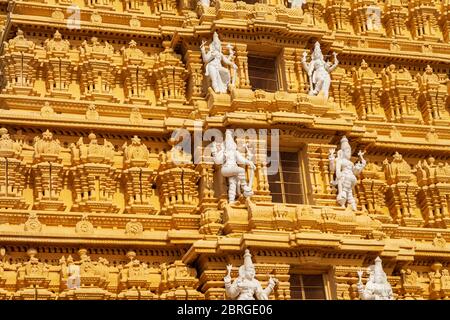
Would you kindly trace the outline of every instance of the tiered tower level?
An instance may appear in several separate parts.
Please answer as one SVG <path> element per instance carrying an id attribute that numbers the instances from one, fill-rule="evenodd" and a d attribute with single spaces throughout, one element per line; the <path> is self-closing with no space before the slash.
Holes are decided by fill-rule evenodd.
<path id="1" fill-rule="evenodd" d="M 241 265 L 244 248 L 252 251 L 258 280 L 266 287 L 270 273 L 280 281 L 269 298 L 273 299 L 312 298 L 357 299 L 358 270 L 372 264 L 379 255 L 397 299 L 441 299 L 450 297 L 450 18 L 450 1 L 307 0 L 300 10 L 283 0 L 239 1 L 214 0 L 209 7 L 187 0 L 1 0 L 0 5 L 1 42 L 0 147 L 0 299 L 225 299 L 226 264 Z M 228 204 L 226 185 L 213 161 L 203 160 L 196 164 L 188 154 L 181 166 L 172 160 L 181 152 L 170 138 L 173 131 L 182 128 L 194 133 L 194 129 L 265 128 L 280 129 L 281 170 L 278 176 L 267 176 L 265 166 L 257 163 L 251 200 Z M 358 210 L 338 207 L 328 161 L 329 150 L 337 148 L 343 134 L 349 139 L 356 160 L 360 148 L 367 162 L 354 191 Z M 208 84 L 200 49 L 202 42 L 210 43 L 214 32 L 219 35 L 225 55 L 233 47 L 237 69 L 236 84 L 226 94 L 216 94 Z M 332 73 L 329 101 L 308 95 L 310 83 L 301 63 L 303 52 L 309 53 L 318 40 L 326 59 L 333 61 L 332 52 L 338 53 L 339 65 Z M 81 289 L 67 289 L 68 268 L 74 263 L 80 266 Z"/>

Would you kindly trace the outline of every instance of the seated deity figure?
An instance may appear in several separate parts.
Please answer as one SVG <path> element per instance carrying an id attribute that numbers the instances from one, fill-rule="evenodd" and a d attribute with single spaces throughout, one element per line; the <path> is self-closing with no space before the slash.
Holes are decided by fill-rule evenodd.
<path id="1" fill-rule="evenodd" d="M 202 55 L 203 60 L 206 65 L 205 68 L 206 70 L 205 75 L 211 79 L 211 84 L 213 89 L 215 93 L 227 93 L 228 87 L 231 79 L 230 72 L 226 67 L 222 66 L 222 62 L 226 65 L 231 66 L 234 70 L 233 77 L 230 84 L 234 85 L 235 81 L 237 66 L 233 61 L 234 55 L 231 45 L 228 46 L 230 52 L 227 58 L 222 52 L 221 40 L 220 42 L 217 32 L 215 32 L 213 36 L 213 40 L 210 45 L 209 51 L 207 53 L 204 46 L 207 42 L 203 41 L 200 47 Z"/>
<path id="2" fill-rule="evenodd" d="M 394 300 L 392 288 L 382 267 L 382 261 L 378 256 L 375 260 L 375 265 L 369 266 L 369 278 L 365 286 L 363 285 L 362 280 L 363 270 L 358 271 L 359 280 L 357 284 L 358 292 L 362 300 Z"/>
<path id="3" fill-rule="evenodd" d="M 302 64 L 303 68 L 307 71 L 310 86 L 309 95 L 316 96 L 322 91 L 325 100 L 327 100 L 329 95 L 329 89 L 331 84 L 331 80 L 330 73 L 337 67 L 338 63 L 337 57 L 337 53 L 333 52 L 334 59 L 334 63 L 326 62 L 320 48 L 320 43 L 316 41 L 314 50 L 311 56 L 311 62 L 307 63 L 306 60 L 307 53 L 305 52 L 303 53 Z"/>
<path id="4" fill-rule="evenodd" d="M 338 190 L 337 201 L 341 206 L 345 208 L 346 203 L 350 204 L 353 211 L 357 210 L 356 203 L 353 194 L 353 189 L 357 181 L 356 175 L 359 175 L 366 166 L 366 161 L 363 157 L 364 152 L 359 151 L 358 155 L 362 161 L 355 164 L 350 161 L 352 153 L 351 148 L 345 135 L 341 140 L 341 149 L 337 153 L 337 160 L 335 157 L 335 149 L 331 149 L 329 154 L 330 168 L 330 172 L 336 174 L 336 179 L 332 183 L 333 185 L 337 185 Z"/>
<path id="5" fill-rule="evenodd" d="M 232 130 L 226 130 L 225 142 L 221 144 L 219 149 L 215 142 L 212 143 L 211 153 L 216 164 L 222 164 L 221 173 L 225 178 L 228 178 L 229 187 L 228 196 L 229 203 L 235 202 L 236 194 L 240 194 L 241 188 L 243 189 L 243 195 L 247 198 L 253 195 L 252 187 L 253 173 L 256 168 L 255 164 L 251 160 L 247 159 L 238 151 L 237 146 L 233 138 Z M 248 165 L 252 169 L 248 185 L 246 179 L 246 173 L 244 168 L 239 166 L 239 164 L 244 165 Z"/>
<path id="6" fill-rule="evenodd" d="M 231 275 L 232 265 L 227 265 L 227 274 L 224 278 L 226 292 L 228 297 L 235 300 L 255 300 L 255 295 L 257 300 L 267 300 L 279 280 L 272 277 L 269 278 L 269 282 L 267 288 L 263 289 L 259 281 L 255 277 L 255 270 L 249 250 L 247 248 L 244 255 L 244 264 L 239 269 L 239 274 L 238 278 L 231 282 Z"/>

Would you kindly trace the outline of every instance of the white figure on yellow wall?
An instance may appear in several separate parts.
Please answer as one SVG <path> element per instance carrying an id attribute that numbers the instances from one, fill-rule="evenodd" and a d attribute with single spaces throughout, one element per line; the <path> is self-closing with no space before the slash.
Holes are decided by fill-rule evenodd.
<path id="1" fill-rule="evenodd" d="M 357 209 L 356 205 L 356 201 L 353 195 L 353 189 L 357 181 L 356 175 L 359 175 L 366 166 L 366 161 L 363 157 L 363 152 L 359 151 L 358 155 L 362 161 L 354 164 L 350 160 L 352 155 L 351 148 L 345 135 L 341 140 L 341 148 L 337 153 L 337 160 L 335 157 L 335 149 L 331 149 L 329 154 L 330 168 L 330 172 L 336 174 L 336 179 L 331 183 L 338 186 L 337 202 L 344 208 L 347 203 L 349 203 L 354 211 Z"/>
<path id="2" fill-rule="evenodd" d="M 382 267 L 382 261 L 378 256 L 375 260 L 375 264 L 369 267 L 369 278 L 365 286 L 363 285 L 362 280 L 363 270 L 358 271 L 359 280 L 357 284 L 358 291 L 359 295 L 362 300 L 394 300 L 392 288 Z"/>
<path id="3" fill-rule="evenodd" d="M 235 81 L 237 66 L 233 61 L 234 55 L 231 45 L 228 46 L 230 54 L 226 57 L 222 52 L 222 46 L 217 33 L 215 32 L 208 52 L 206 52 L 205 47 L 206 41 L 202 41 L 200 48 L 203 60 L 206 65 L 205 68 L 206 70 L 205 75 L 211 79 L 211 85 L 215 93 L 227 93 L 229 84 L 234 85 Z M 231 78 L 230 71 L 226 67 L 222 66 L 222 62 L 226 65 L 230 66 L 234 69 L 233 78 Z"/>
<path id="4" fill-rule="evenodd" d="M 256 274 L 249 250 L 247 248 L 244 255 L 244 264 L 239 269 L 239 274 L 238 278 L 231 282 L 231 275 L 232 265 L 227 265 L 227 274 L 224 278 L 225 287 L 228 298 L 239 300 L 255 300 L 255 296 L 257 300 L 267 300 L 279 280 L 270 276 L 268 285 L 266 289 L 263 289 L 259 281 L 255 277 Z"/>
<path id="5" fill-rule="evenodd" d="M 302 8 L 302 7 L 306 2 L 306 0 L 288 0 L 288 3 L 290 3 L 290 8 Z"/>
<path id="6" fill-rule="evenodd" d="M 309 95 L 316 96 L 322 91 L 325 100 L 327 100 L 329 95 L 329 90 L 331 83 L 331 78 L 330 73 L 338 66 L 337 53 L 335 52 L 333 53 L 334 59 L 334 63 L 332 64 L 329 62 L 324 60 L 324 57 L 321 51 L 320 44 L 319 42 L 316 42 L 313 52 L 311 56 L 311 60 L 308 64 L 306 61 L 307 52 L 303 52 L 302 64 L 303 68 L 307 71 L 310 86 Z"/>
<path id="7" fill-rule="evenodd" d="M 226 130 L 225 142 L 218 147 L 215 142 L 212 144 L 211 151 L 214 160 L 216 164 L 222 164 L 221 173 L 225 178 L 228 178 L 229 187 L 228 196 L 229 203 L 235 202 L 236 194 L 240 194 L 242 188 L 244 196 L 247 198 L 253 195 L 252 187 L 253 173 L 256 168 L 255 164 L 251 160 L 247 159 L 238 151 L 237 146 L 233 138 L 232 130 Z M 251 170 L 249 182 L 247 184 L 245 169 L 238 164 L 250 166 Z"/>

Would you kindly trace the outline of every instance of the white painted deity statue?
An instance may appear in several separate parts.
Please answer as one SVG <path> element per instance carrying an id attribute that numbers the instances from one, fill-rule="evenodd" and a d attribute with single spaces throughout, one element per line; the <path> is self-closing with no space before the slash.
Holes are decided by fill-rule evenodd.
<path id="1" fill-rule="evenodd" d="M 321 43 L 317 42 L 315 44 L 314 50 L 311 56 L 311 62 L 307 63 L 306 60 L 307 53 L 305 52 L 303 53 L 302 64 L 303 68 L 307 71 L 310 86 L 309 95 L 317 96 L 322 90 L 324 98 L 327 101 L 329 94 L 329 90 L 331 83 L 331 78 L 330 73 L 336 68 L 339 63 L 337 59 L 337 53 L 333 52 L 334 59 L 334 63 L 332 64 L 329 62 L 324 60 L 324 57 L 321 51 L 320 44 Z"/>
<path id="2" fill-rule="evenodd" d="M 235 300 L 255 300 L 255 295 L 257 300 L 267 300 L 279 280 L 270 276 L 268 285 L 266 289 L 263 289 L 259 281 L 255 277 L 255 268 L 253 264 L 249 250 L 247 248 L 244 255 L 244 264 L 239 269 L 239 274 L 238 278 L 231 282 L 231 275 L 232 265 L 227 265 L 227 274 L 224 278 L 226 292 L 228 297 Z"/>
<path id="3" fill-rule="evenodd" d="M 306 4 L 306 0 L 288 0 L 288 3 L 290 3 L 290 8 L 302 8 L 303 5 Z"/>
<path id="4" fill-rule="evenodd" d="M 210 0 L 199 0 L 198 3 L 198 4 L 203 6 L 204 7 L 210 7 Z"/>
<path id="5" fill-rule="evenodd" d="M 246 159 L 237 149 L 237 145 L 234 140 L 232 130 L 226 130 L 225 141 L 218 146 L 214 141 L 212 144 L 211 151 L 215 164 L 222 164 L 221 173 L 228 181 L 229 186 L 228 195 L 229 203 L 235 202 L 236 194 L 240 194 L 242 188 L 244 196 L 247 198 L 253 195 L 252 187 L 253 181 L 254 171 L 256 167 L 254 163 L 250 159 Z M 249 183 L 247 184 L 245 169 L 238 165 L 248 165 L 251 169 Z"/>
<path id="6" fill-rule="evenodd" d="M 353 195 L 353 189 L 356 184 L 357 180 L 356 176 L 360 174 L 366 165 L 366 161 L 363 157 L 363 152 L 359 150 L 358 156 L 360 157 L 361 161 L 355 164 L 350 161 L 352 153 L 348 140 L 345 136 L 341 140 L 341 148 L 337 153 L 337 159 L 335 156 L 335 149 L 331 149 L 329 154 L 330 168 L 330 172 L 336 174 L 336 179 L 332 183 L 333 185 L 337 185 L 338 190 L 337 201 L 344 209 L 347 203 L 351 205 L 352 210 L 356 211 L 356 201 Z"/>
<path id="7" fill-rule="evenodd" d="M 363 271 L 359 269 L 358 274 L 359 280 L 357 284 L 358 291 L 359 295 L 362 300 L 394 300 L 392 288 L 390 284 L 387 279 L 387 276 L 382 267 L 382 261 L 378 256 L 375 260 L 375 265 L 371 265 L 368 269 L 369 274 L 369 278 L 365 286 L 363 285 L 362 280 Z"/>
<path id="8" fill-rule="evenodd" d="M 206 70 L 205 75 L 210 77 L 212 87 L 215 93 L 226 93 L 231 80 L 231 85 L 235 84 L 237 65 L 233 62 L 234 56 L 234 52 L 232 49 L 231 45 L 228 45 L 230 55 L 226 56 L 222 53 L 222 46 L 217 33 L 215 32 L 208 52 L 207 53 L 204 47 L 207 42 L 203 41 L 200 47 L 203 60 L 206 65 L 205 68 Z M 222 66 L 222 62 L 226 65 L 231 66 L 234 70 L 233 77 L 231 77 L 230 72 L 226 67 Z"/>

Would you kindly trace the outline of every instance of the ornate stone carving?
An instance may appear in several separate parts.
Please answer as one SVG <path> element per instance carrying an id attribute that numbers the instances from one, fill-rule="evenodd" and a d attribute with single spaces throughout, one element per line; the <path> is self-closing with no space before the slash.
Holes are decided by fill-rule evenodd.
<path id="1" fill-rule="evenodd" d="M 131 143 L 129 146 L 126 142 L 122 147 L 124 152 L 124 171 L 123 171 L 126 187 L 126 199 L 127 203 L 126 210 L 131 213 L 150 214 L 156 213 L 156 210 L 152 204 L 151 199 L 152 197 L 156 197 L 154 190 L 152 187 L 156 180 L 156 172 L 148 167 L 150 163 L 150 154 L 146 146 L 137 135 L 131 139 Z"/>
<path id="2" fill-rule="evenodd" d="M 357 180 L 356 176 L 360 174 L 366 165 L 366 161 L 363 157 L 363 152 L 359 151 L 358 155 L 361 161 L 355 164 L 351 162 L 352 151 L 347 138 L 344 136 L 341 140 L 341 148 L 337 154 L 337 160 L 335 157 L 335 150 L 331 149 L 329 154 L 330 168 L 330 172 L 336 174 L 336 179 L 331 184 L 337 186 L 338 191 L 337 198 L 337 202 L 343 207 L 350 203 L 353 211 L 357 210 L 356 201 L 353 195 L 353 189 L 356 184 Z"/>
<path id="3" fill-rule="evenodd" d="M 70 255 L 67 259 L 63 256 L 60 261 L 60 271 L 61 283 L 68 283 L 65 289 L 61 292 L 60 296 L 62 299 L 75 300 L 94 300 L 99 299 L 104 300 L 108 299 L 113 295 L 106 290 L 109 283 L 110 270 L 109 261 L 103 257 L 98 257 L 97 261 L 92 261 L 89 255 L 87 255 L 87 249 L 81 249 L 77 252 L 81 260 L 75 261 Z"/>
<path id="4" fill-rule="evenodd" d="M 213 158 L 216 164 L 222 165 L 221 172 L 222 176 L 228 179 L 229 188 L 228 191 L 228 199 L 229 203 L 233 203 L 236 199 L 236 195 L 240 195 L 241 189 L 242 189 L 244 197 L 248 198 L 252 196 L 253 192 L 252 188 L 254 171 L 256 168 L 255 164 L 249 159 L 246 158 L 238 151 L 237 146 L 233 138 L 233 132 L 230 130 L 226 130 L 226 134 L 225 141 L 220 145 L 213 143 L 211 151 Z M 248 165 L 251 170 L 249 182 L 247 182 L 245 169 L 238 165 Z"/>
<path id="5" fill-rule="evenodd" d="M 418 188 L 416 180 L 409 165 L 398 152 L 396 152 L 391 163 L 386 158 L 383 163 L 386 179 L 388 185 L 386 195 L 386 201 L 393 219 L 397 223 L 409 226 L 420 226 L 424 221 L 418 216 L 416 208 L 416 196 Z"/>
<path id="6" fill-rule="evenodd" d="M 450 202 L 450 165 L 447 163 L 437 162 L 433 157 L 429 157 L 427 161 L 419 161 L 415 167 L 416 169 L 417 180 L 419 188 L 417 196 L 422 213 L 425 219 L 426 224 L 432 227 L 445 227 L 450 225 L 450 214 L 449 210 Z"/>
<path id="7" fill-rule="evenodd" d="M 139 222 L 135 219 L 133 219 L 127 223 L 125 227 L 125 233 L 129 235 L 137 236 L 142 234 L 143 232 L 143 227 L 142 223 Z"/>
<path id="8" fill-rule="evenodd" d="M 6 82 L 6 86 L 5 88 L 7 93 L 29 95 L 35 95 L 37 94 L 34 88 L 36 77 L 37 60 L 35 57 L 35 43 L 26 39 L 22 30 L 19 29 L 15 38 L 11 39 L 7 42 L 4 42 L 4 53 L 2 57 L 3 65 L 3 71 Z"/>
<path id="9" fill-rule="evenodd" d="M 159 291 L 161 292 L 160 299 L 166 300 L 197 300 L 204 299 L 203 294 L 197 290 L 200 283 L 197 277 L 197 272 L 195 268 L 192 268 L 186 265 L 180 260 L 177 260 L 168 265 L 164 263 L 160 265 L 161 281 Z"/>
<path id="10" fill-rule="evenodd" d="M 25 174 L 26 166 L 22 159 L 22 148 L 23 144 L 12 139 L 9 134 L 7 129 L 1 127 L 0 132 L 0 207 L 7 208 L 18 208 L 16 209 L 27 207 L 23 195 L 23 191 L 25 187 Z"/>
<path id="11" fill-rule="evenodd" d="M 150 268 L 147 264 L 136 259 L 136 252 L 130 251 L 126 254 L 130 261 L 123 266 L 119 265 L 119 279 L 121 292 L 119 293 L 118 298 L 130 300 L 139 299 L 149 300 L 154 298 L 154 296 L 148 289 L 152 274 L 156 271 L 154 268 Z"/>
<path id="12" fill-rule="evenodd" d="M 117 185 L 116 178 L 119 174 L 113 164 L 115 153 L 114 146 L 108 140 L 104 139 L 103 145 L 99 144 L 96 135 L 92 133 L 88 137 L 90 141 L 85 145 L 81 137 L 76 144 L 71 143 L 72 165 L 71 172 L 74 185 L 73 193 L 74 197 L 74 203 L 71 210 L 77 211 L 98 212 L 117 212 L 118 208 L 113 199 Z"/>
<path id="13" fill-rule="evenodd" d="M 161 214 L 169 215 L 182 213 L 187 214 L 194 213 L 198 202 L 198 192 L 197 183 L 199 176 L 192 161 L 192 155 L 183 151 L 177 143 L 179 142 L 176 138 L 172 138 L 168 141 L 172 148 L 168 153 L 160 153 L 160 165 L 158 171 L 157 185 L 158 187 L 161 206 Z"/>
<path id="14" fill-rule="evenodd" d="M 255 300 L 255 296 L 259 300 L 268 300 L 269 296 L 272 292 L 278 281 L 276 278 L 270 277 L 267 288 L 263 289 L 260 283 L 256 278 L 255 268 L 252 261 L 250 251 L 246 248 L 244 256 L 244 264 L 239 269 L 239 276 L 231 284 L 231 277 L 232 265 L 227 265 L 227 274 L 224 279 L 225 287 L 228 298 L 239 300 Z"/>
<path id="15" fill-rule="evenodd" d="M 148 64 L 147 66 L 144 52 L 137 47 L 137 43 L 132 39 L 129 44 L 128 48 L 121 48 L 123 65 L 122 68 L 122 73 L 124 84 L 125 102 L 135 104 L 148 104 L 149 102 L 148 98 L 146 98 L 146 92 L 148 84 L 149 71 Z"/>
<path id="16" fill-rule="evenodd" d="M 211 86 L 215 93 L 227 93 L 229 85 L 234 86 L 236 81 L 237 65 L 233 61 L 234 57 L 234 53 L 230 44 L 228 45 L 229 55 L 225 56 L 222 52 L 222 45 L 217 33 L 215 32 L 208 52 L 206 52 L 205 47 L 206 41 L 202 41 L 200 48 L 202 55 L 203 61 L 205 64 L 205 74 L 211 81 Z M 222 63 L 235 69 L 232 76 L 230 70 L 222 66 Z"/>
<path id="17" fill-rule="evenodd" d="M 90 104 L 87 108 L 86 114 L 85 115 L 87 120 L 99 120 L 99 114 L 97 110 L 95 105 L 94 104 Z"/>
<path id="18" fill-rule="evenodd" d="M 22 263 L 17 266 L 17 284 L 18 290 L 13 294 L 13 299 L 22 300 L 42 300 L 54 298 L 55 294 L 48 290 L 50 279 L 49 274 L 50 266 L 45 263 L 39 261 L 37 257 L 37 249 L 31 248 L 26 252 L 30 259 L 26 262 Z"/>
<path id="19" fill-rule="evenodd" d="M 64 167 L 62 164 L 61 147 L 59 140 L 54 138 L 52 133 L 47 129 L 42 135 L 41 139 L 38 135 L 34 139 L 34 148 L 32 172 L 33 172 L 35 185 L 35 207 L 42 210 L 63 210 L 65 207 L 64 203 L 60 200 L 60 196 L 63 186 L 63 181 L 65 172 Z"/>
<path id="20" fill-rule="evenodd" d="M 34 212 L 30 212 L 27 220 L 24 225 L 24 229 L 25 231 L 34 232 L 40 232 L 42 229 L 42 225 L 38 218 L 37 214 Z"/>
<path id="21" fill-rule="evenodd" d="M 401 294 L 403 295 L 403 299 L 407 300 L 420 299 L 423 289 L 420 283 L 418 274 L 416 271 L 409 269 L 401 269 Z"/>
<path id="22" fill-rule="evenodd" d="M 409 71 L 405 68 L 397 68 L 393 63 L 389 66 L 381 71 L 382 85 L 381 105 L 383 106 L 387 117 L 389 121 L 411 123 L 417 123 L 419 120 L 417 113 L 411 106 L 415 105 L 413 98 L 413 93 L 416 89 L 417 85 L 414 81 Z"/>
<path id="23" fill-rule="evenodd" d="M 50 106 L 49 102 L 45 102 L 44 106 L 41 108 L 40 112 L 42 117 L 46 117 L 47 118 L 52 117 L 56 114 L 55 113 L 54 109 Z"/>
<path id="24" fill-rule="evenodd" d="M 47 39 L 44 43 L 44 48 L 46 52 L 46 59 L 43 61 L 46 67 L 47 75 L 46 83 L 47 85 L 47 94 L 52 97 L 59 98 L 71 98 L 72 94 L 68 87 L 72 81 L 72 76 L 75 66 L 74 56 L 70 52 L 70 42 L 62 39 L 62 36 L 57 30 L 52 39 Z"/>
<path id="25" fill-rule="evenodd" d="M 88 234 L 92 234 L 94 231 L 94 227 L 92 223 L 88 220 L 88 216 L 87 214 L 83 214 L 80 221 L 78 221 L 75 227 L 75 231 L 78 233 Z"/>
<path id="26" fill-rule="evenodd" d="M 102 44 L 96 37 L 92 37 L 89 43 L 84 40 L 80 48 L 80 67 L 81 71 L 80 86 L 82 89 L 82 98 L 86 100 L 95 100 L 111 102 L 118 102 L 118 101 L 113 92 L 115 85 L 116 75 L 119 69 L 114 60 L 114 48 L 105 40 Z"/>
<path id="27" fill-rule="evenodd" d="M 303 52 L 302 65 L 308 75 L 309 81 L 309 95 L 317 96 L 321 91 L 325 100 L 327 100 L 329 95 L 329 90 L 331 83 L 331 78 L 330 73 L 336 68 L 339 63 L 337 59 L 337 53 L 333 52 L 334 58 L 334 63 L 326 62 L 322 53 L 319 42 L 316 42 L 314 48 L 313 52 L 311 56 L 311 62 L 306 62 L 307 51 Z"/>
<path id="28" fill-rule="evenodd" d="M 394 300 L 392 288 L 387 279 L 386 273 L 384 271 L 382 267 L 382 261 L 378 256 L 375 260 L 375 264 L 368 268 L 369 278 L 365 285 L 363 285 L 362 280 L 363 270 L 358 271 L 359 280 L 357 284 L 358 291 L 361 299 L 364 300 Z"/>

